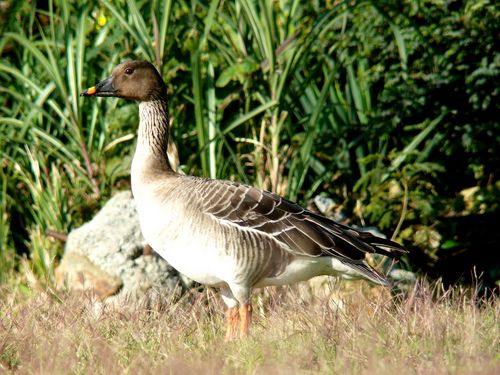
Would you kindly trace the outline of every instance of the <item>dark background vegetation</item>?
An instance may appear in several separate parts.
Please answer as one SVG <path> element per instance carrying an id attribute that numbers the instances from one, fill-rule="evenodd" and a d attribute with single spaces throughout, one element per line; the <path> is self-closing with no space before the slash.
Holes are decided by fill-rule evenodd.
<path id="1" fill-rule="evenodd" d="M 500 281 L 499 230 L 499 168 L 500 10 L 495 1 L 332 1 L 320 2 L 214 1 L 210 2 L 109 0 L 101 1 L 0 1 L 0 269 L 3 281 L 28 269 L 49 282 L 64 247 L 49 232 L 66 233 L 92 217 L 114 191 L 128 187 L 129 169 L 138 117 L 135 103 L 80 99 L 77 93 L 108 75 L 115 64 L 127 59 L 146 59 L 155 63 L 167 83 L 171 116 L 183 172 L 192 174 L 238 180 L 281 193 L 304 204 L 317 194 L 331 196 L 348 224 L 372 225 L 405 244 L 413 252 L 401 262 L 404 267 L 448 282 L 468 282 L 481 273 L 485 284 L 493 288 Z"/>

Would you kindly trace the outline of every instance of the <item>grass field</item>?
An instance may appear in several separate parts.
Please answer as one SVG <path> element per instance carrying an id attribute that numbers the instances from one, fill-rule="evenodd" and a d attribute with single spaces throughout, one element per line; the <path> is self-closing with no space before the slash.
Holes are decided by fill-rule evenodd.
<path id="1" fill-rule="evenodd" d="M 498 374 L 500 370 L 500 305 L 498 299 L 481 298 L 475 291 L 456 288 L 444 291 L 438 284 L 431 286 L 420 282 L 406 296 L 392 297 L 379 289 L 356 283 L 348 293 L 343 286 L 345 307 L 336 309 L 326 298 L 304 300 L 296 287 L 268 291 L 257 302 L 252 337 L 229 343 L 224 342 L 223 305 L 212 290 L 190 293 L 180 300 L 172 301 L 166 296 L 139 303 L 125 303 L 117 307 L 103 306 L 88 295 L 56 295 L 49 291 L 26 297 L 11 291 L 2 293 L 0 327 L 0 372 L 30 374 L 109 374 L 192 373 L 196 374 L 241 373 L 287 374 L 291 373 L 386 374 Z"/>

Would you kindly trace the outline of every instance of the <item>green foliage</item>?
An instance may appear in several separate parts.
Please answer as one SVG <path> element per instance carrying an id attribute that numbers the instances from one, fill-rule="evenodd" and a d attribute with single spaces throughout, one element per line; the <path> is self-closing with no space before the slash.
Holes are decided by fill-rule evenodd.
<path id="1" fill-rule="evenodd" d="M 63 247 L 45 234 L 50 230 L 64 233 L 88 219 L 114 190 L 127 185 L 137 119 L 135 104 L 114 100 L 82 100 L 77 93 L 107 76 L 116 63 L 133 58 L 152 60 L 166 79 L 174 135 L 180 153 L 181 169 L 191 174 L 240 180 L 280 193 L 303 203 L 322 190 L 331 195 L 347 211 L 354 210 L 362 224 L 366 219 L 390 234 L 393 229 L 410 247 L 416 243 L 422 254 L 413 264 L 424 269 L 438 258 L 440 246 L 459 241 L 452 230 L 440 237 L 433 225 L 443 217 L 499 212 L 498 175 L 500 163 L 495 147 L 499 144 L 498 97 L 500 60 L 498 56 L 499 8 L 491 2 L 391 1 L 330 2 L 270 1 L 228 1 L 192 2 L 116 0 L 80 2 L 62 0 L 39 3 L 9 1 L 0 11 L 1 26 L 0 49 L 0 273 L 18 265 L 18 256 L 26 253 L 36 274 L 48 279 Z M 475 187 L 479 188 L 466 198 L 460 192 Z"/>

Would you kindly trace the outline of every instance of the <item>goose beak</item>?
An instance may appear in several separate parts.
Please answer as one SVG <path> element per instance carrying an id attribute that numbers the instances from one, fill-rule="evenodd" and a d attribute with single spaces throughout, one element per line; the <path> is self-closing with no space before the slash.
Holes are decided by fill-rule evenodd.
<path id="1" fill-rule="evenodd" d="M 86 89 L 80 93 L 80 96 L 94 96 L 96 92 L 96 90 L 95 86 Z"/>
<path id="2" fill-rule="evenodd" d="M 80 93 L 80 96 L 96 96 L 105 97 L 116 96 L 117 92 L 113 85 L 113 78 L 112 76 L 100 82 L 95 86 L 89 88 Z"/>

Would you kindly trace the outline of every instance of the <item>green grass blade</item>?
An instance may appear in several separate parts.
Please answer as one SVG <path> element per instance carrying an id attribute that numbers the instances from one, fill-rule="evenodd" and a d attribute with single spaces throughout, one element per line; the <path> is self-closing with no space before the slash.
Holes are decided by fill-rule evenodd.
<path id="1" fill-rule="evenodd" d="M 277 100 L 272 100 L 268 102 L 261 105 L 249 112 L 239 117 L 223 129 L 222 134 L 225 135 L 229 133 L 242 124 L 248 121 L 262 113 L 273 108 L 278 105 Z"/>
<path id="2" fill-rule="evenodd" d="M 172 6 L 173 0 L 163 0 L 163 6 L 162 17 L 160 23 L 160 57 L 164 59 L 165 49 L 165 45 L 169 24 L 171 18 L 172 10 Z"/>
<path id="3" fill-rule="evenodd" d="M 433 120 L 416 136 L 412 140 L 399 154 L 391 163 L 391 170 L 395 170 L 399 168 L 409 155 L 416 151 L 418 147 L 433 131 L 437 125 L 439 125 L 446 114 L 444 113 Z"/>
<path id="4" fill-rule="evenodd" d="M 206 99 L 208 115 L 207 118 L 207 123 L 208 127 L 207 132 L 207 137 L 209 140 L 213 140 L 218 132 L 216 126 L 216 100 L 215 96 L 214 73 L 214 69 L 213 65 L 209 62 L 207 67 L 206 92 Z M 209 166 L 209 174 L 210 178 L 217 178 L 217 168 L 216 145 L 214 141 L 210 141 L 208 149 L 208 153 L 207 157 Z"/>
<path id="5" fill-rule="evenodd" d="M 137 44 L 138 48 L 141 50 L 145 57 L 151 61 L 154 61 L 154 51 L 152 50 L 152 46 L 149 46 L 136 28 L 133 28 L 130 24 L 129 20 L 125 19 L 116 6 L 107 0 L 102 0 L 102 2 L 118 21 L 120 25 L 128 31 L 133 38 Z M 141 16 L 134 13 L 134 19 Z M 137 9 L 135 6 L 135 10 L 137 13 Z"/>

